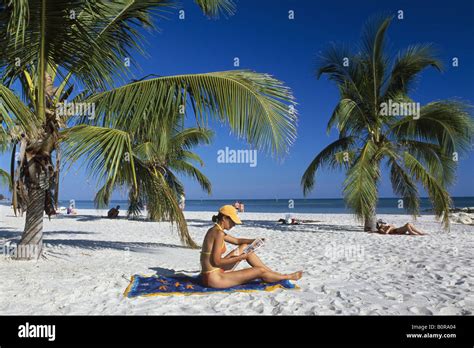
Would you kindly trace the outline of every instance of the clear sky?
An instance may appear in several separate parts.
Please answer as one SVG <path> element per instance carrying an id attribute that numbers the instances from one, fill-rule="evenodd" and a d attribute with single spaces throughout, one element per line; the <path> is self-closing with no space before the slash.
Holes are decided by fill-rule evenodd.
<path id="1" fill-rule="evenodd" d="M 148 74 L 169 75 L 218 71 L 236 69 L 233 65 L 235 56 L 240 59 L 240 68 L 269 73 L 286 83 L 293 91 L 298 103 L 298 138 L 283 161 L 278 161 L 258 151 L 257 166 L 251 167 L 247 164 L 222 164 L 217 162 L 217 152 L 221 149 L 249 149 L 248 145 L 231 135 L 228 127 L 211 123 L 217 134 L 212 145 L 195 149 L 206 162 L 202 170 L 213 184 L 213 194 L 209 197 L 191 180 L 183 178 L 188 199 L 302 198 L 300 179 L 307 166 L 318 152 L 337 137 L 336 132 L 326 135 L 326 124 L 338 100 L 337 88 L 323 77 L 320 81 L 315 78 L 316 56 L 332 42 L 344 42 L 351 44 L 358 42 L 363 25 L 370 16 L 379 13 L 390 13 L 396 15 L 398 10 L 404 10 L 404 20 L 394 20 L 388 32 L 390 52 L 396 52 L 411 44 L 433 42 L 438 48 L 446 70 L 442 73 L 430 69 L 423 73 L 411 96 L 421 104 L 447 98 L 460 98 L 472 103 L 474 99 L 474 47 L 471 42 L 474 35 L 474 2 L 469 0 L 429 1 L 398 0 L 389 2 L 372 0 L 347 1 L 281 0 L 237 0 L 237 12 L 233 17 L 210 20 L 203 16 L 192 0 L 182 0 L 182 7 L 185 11 L 185 20 L 178 19 L 178 9 L 167 14 L 168 20 L 158 20 L 161 33 L 147 34 L 147 46 L 148 58 L 136 57 L 142 69 L 133 73 L 138 79 Z M 76 165 L 61 180 L 60 199 L 93 199 L 96 185 L 93 179 L 86 180 L 85 172 Z M 316 187 L 308 198 L 340 198 L 344 173 L 324 171 L 317 174 Z M 474 157 L 473 152 L 460 158 L 457 183 L 449 189 L 453 196 L 474 196 L 472 179 Z M 385 171 L 379 192 L 382 197 L 394 197 Z M 0 159 L 0 167 L 8 169 L 9 155 L 2 155 Z M 453 57 L 459 57 L 459 67 L 453 68 L 450 63 Z M 114 199 L 126 198 L 126 193 L 116 192 Z M 295 20 L 289 20 L 287 13 L 294 10 Z"/>

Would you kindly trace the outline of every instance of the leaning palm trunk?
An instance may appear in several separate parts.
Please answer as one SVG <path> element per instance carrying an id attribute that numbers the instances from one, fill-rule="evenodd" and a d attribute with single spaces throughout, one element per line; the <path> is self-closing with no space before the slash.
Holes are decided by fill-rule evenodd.
<path id="1" fill-rule="evenodd" d="M 43 210 L 49 217 L 56 213 L 55 206 L 55 197 L 51 191 L 57 181 L 58 174 L 54 168 L 52 161 L 52 154 L 54 150 L 58 148 L 58 125 L 56 115 L 50 108 L 51 106 L 49 102 L 53 96 L 52 83 L 49 75 L 45 74 L 46 95 L 48 103 L 46 103 L 46 113 L 47 117 L 43 127 L 42 131 L 37 138 L 30 139 L 25 135 L 22 136 L 22 148 L 20 152 L 18 187 L 27 191 L 26 215 L 25 228 L 19 245 L 20 253 L 18 253 L 17 258 L 26 260 L 37 258 L 41 255 L 43 243 Z M 15 207 L 17 202 L 13 202 Z"/>
<path id="2" fill-rule="evenodd" d="M 17 254 L 17 259 L 29 260 L 34 258 L 38 258 L 42 251 L 43 239 L 43 213 L 45 205 L 45 201 L 46 191 L 44 187 L 44 179 L 42 184 L 40 180 L 37 182 L 31 182 L 27 185 L 28 193 L 28 198 L 25 227 L 19 246 L 19 251 Z M 37 175 L 40 178 L 45 178 L 45 174 L 41 175 Z"/>
<path id="3" fill-rule="evenodd" d="M 59 209 L 58 203 L 59 205 L 59 191 L 60 161 L 61 161 L 60 154 L 60 148 L 57 144 L 55 151 L 56 149 L 56 164 L 54 178 L 54 200 L 53 198 L 55 212 Z"/>
<path id="4" fill-rule="evenodd" d="M 46 155 L 44 151 L 42 154 L 27 155 L 27 158 L 31 156 L 31 160 L 26 160 L 23 169 L 23 183 L 26 188 L 27 194 L 27 202 L 25 228 L 20 241 L 20 249 L 23 251 L 18 255 L 17 259 L 30 259 L 39 257 L 42 251 L 43 225 L 43 211 L 50 216 L 55 213 L 53 198 L 50 189 L 54 182 L 53 176 L 54 174 L 50 159 L 50 155 Z M 48 144 L 47 140 L 42 144 Z"/>

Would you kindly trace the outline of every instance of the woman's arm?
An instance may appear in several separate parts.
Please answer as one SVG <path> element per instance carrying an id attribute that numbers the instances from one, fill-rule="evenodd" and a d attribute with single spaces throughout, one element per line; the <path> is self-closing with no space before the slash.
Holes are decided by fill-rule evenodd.
<path id="1" fill-rule="evenodd" d="M 256 239 L 250 239 L 236 238 L 228 234 L 225 234 L 224 239 L 227 242 L 231 244 L 237 245 L 246 244 L 251 244 Z"/>
<path id="2" fill-rule="evenodd" d="M 245 260 L 251 253 L 243 254 L 236 256 L 230 256 L 226 258 L 222 258 L 222 252 L 221 254 L 223 240 L 225 240 L 223 234 L 219 233 L 215 239 L 213 245 L 212 254 L 211 256 L 213 265 L 216 267 L 221 267 L 234 264 L 239 261 Z M 227 234 L 225 237 L 229 237 Z M 239 240 L 233 237 L 232 238 Z"/>

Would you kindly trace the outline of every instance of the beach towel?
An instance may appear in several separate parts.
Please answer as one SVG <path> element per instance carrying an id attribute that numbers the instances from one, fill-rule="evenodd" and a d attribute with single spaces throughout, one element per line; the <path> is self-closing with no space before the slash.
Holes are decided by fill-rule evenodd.
<path id="1" fill-rule="evenodd" d="M 255 280 L 246 284 L 224 289 L 209 288 L 202 285 L 200 276 L 167 276 L 157 275 L 149 276 L 133 275 L 129 285 L 125 291 L 124 296 L 130 298 L 140 296 L 161 296 L 205 294 L 225 292 L 243 292 L 266 291 L 272 291 L 278 289 L 300 289 L 288 280 L 271 283 L 267 283 L 261 280 Z"/>

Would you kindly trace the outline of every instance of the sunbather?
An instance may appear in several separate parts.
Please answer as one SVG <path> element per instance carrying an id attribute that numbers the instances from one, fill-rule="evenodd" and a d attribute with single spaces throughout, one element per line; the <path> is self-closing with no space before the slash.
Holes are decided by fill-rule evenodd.
<path id="1" fill-rule="evenodd" d="M 301 220 L 294 218 L 289 218 L 285 219 L 281 218 L 276 222 L 286 225 L 299 225 L 305 223 L 311 223 L 320 222 L 317 220 Z"/>
<path id="2" fill-rule="evenodd" d="M 376 226 L 377 229 L 376 232 L 382 234 L 398 234 L 419 235 L 423 235 L 427 234 L 423 232 L 422 231 L 417 229 L 413 224 L 409 223 L 406 224 L 398 228 L 395 227 L 395 225 L 388 224 L 382 220 L 378 220 Z"/>
<path id="3" fill-rule="evenodd" d="M 302 276 L 302 271 L 296 272 L 289 274 L 282 274 L 275 272 L 265 265 L 255 253 L 244 254 L 243 250 L 255 240 L 251 239 L 236 238 L 226 233 L 225 230 L 229 230 L 241 222 L 233 206 L 227 205 L 220 208 L 218 215 L 213 216 L 213 221 L 215 224 L 207 233 L 204 239 L 201 255 L 202 277 L 203 284 L 208 287 L 217 288 L 226 288 L 246 283 L 255 279 L 262 279 L 267 282 L 274 282 L 287 279 L 292 280 L 299 280 Z M 231 270 L 238 262 L 246 260 L 251 267 L 243 270 L 233 271 Z M 223 257 L 226 250 L 225 242 L 239 246 Z"/>

